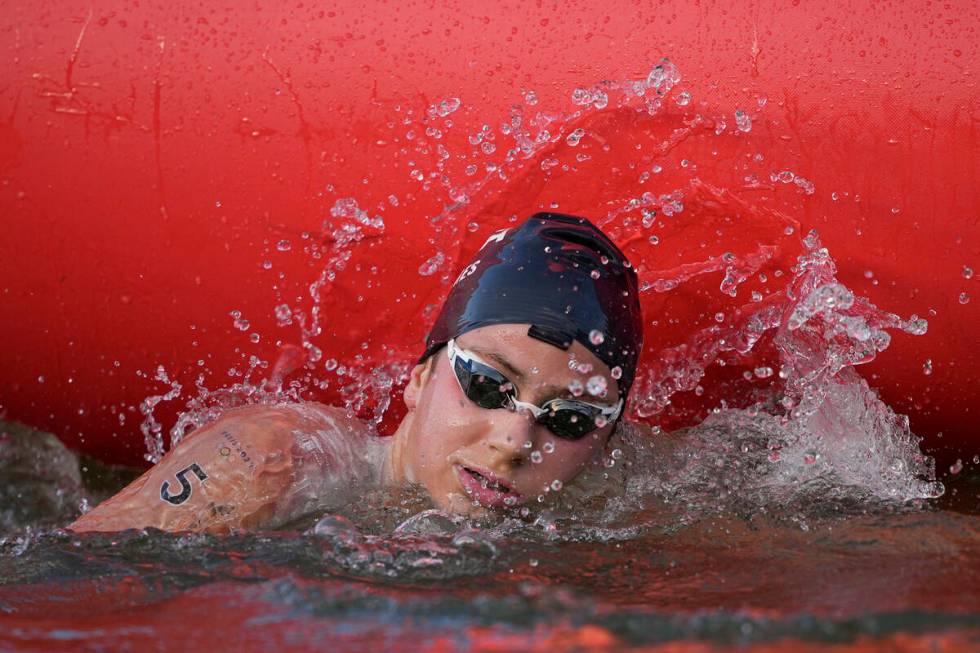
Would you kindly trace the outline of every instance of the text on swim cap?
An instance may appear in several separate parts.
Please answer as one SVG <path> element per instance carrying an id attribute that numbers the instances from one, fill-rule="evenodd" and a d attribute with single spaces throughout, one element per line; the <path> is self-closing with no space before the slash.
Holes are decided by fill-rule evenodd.
<path id="1" fill-rule="evenodd" d="M 454 286 L 467 277 L 475 273 L 482 260 L 478 259 L 465 267 L 461 272 L 454 282 Z"/>
<path id="2" fill-rule="evenodd" d="M 505 228 L 494 233 L 490 235 L 481 247 L 481 251 L 485 247 L 492 242 L 498 242 L 502 241 L 505 236 L 510 230 L 510 228 Z"/>

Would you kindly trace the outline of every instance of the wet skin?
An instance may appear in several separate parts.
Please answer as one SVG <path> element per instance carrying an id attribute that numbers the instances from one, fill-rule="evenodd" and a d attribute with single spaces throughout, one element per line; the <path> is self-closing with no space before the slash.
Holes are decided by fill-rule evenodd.
<path id="1" fill-rule="evenodd" d="M 224 532 L 268 528 L 300 516 L 307 502 L 300 495 L 314 475 L 336 473 L 314 460 L 304 444 L 315 432 L 344 438 L 367 437 L 367 427 L 341 410 L 313 403 L 240 407 L 197 429 L 140 478 L 68 526 L 75 531 L 111 531 L 152 526 L 163 530 Z M 409 411 L 391 441 L 380 470 L 383 481 L 389 485 L 420 484 L 438 507 L 451 512 L 476 516 L 491 510 L 533 501 L 557 480 L 566 485 L 603 449 L 614 426 L 609 424 L 574 441 L 556 437 L 524 410 L 484 409 L 468 399 L 460 388 L 444 348 L 413 369 L 403 397 Z M 513 382 L 519 400 L 540 406 L 553 397 L 573 397 L 567 388 L 574 380 L 584 385 L 590 377 L 601 374 L 607 381 L 606 397 L 581 396 L 582 401 L 611 406 L 618 400 L 618 387 L 607 367 L 577 341 L 566 351 L 527 336 L 527 325 L 498 325 L 470 331 L 457 339 L 457 346 L 477 355 Z M 568 366 L 571 360 L 589 369 L 581 372 Z"/>
<path id="2" fill-rule="evenodd" d="M 438 507 L 452 512 L 476 516 L 506 501 L 508 506 L 536 500 L 555 479 L 566 485 L 601 453 L 615 425 L 609 424 L 575 441 L 558 437 L 536 422 L 527 410 L 483 409 L 465 396 L 452 370 L 445 348 L 414 368 L 403 396 L 409 411 L 397 431 L 385 465 L 389 483 L 416 483 L 422 485 Z M 618 386 L 608 367 L 577 341 L 566 351 L 527 335 L 528 325 L 493 325 L 468 332 L 456 339 L 457 347 L 474 353 L 513 382 L 519 400 L 540 406 L 554 397 L 574 398 L 568 388 L 575 380 L 583 385 L 595 374 L 606 378 L 607 396 L 594 398 L 586 392 L 577 399 L 600 405 L 614 405 L 619 398 Z M 493 479 L 512 491 L 501 494 L 471 472 Z M 569 367 L 569 359 L 592 366 L 585 374 Z M 532 462 L 532 452 L 541 452 L 541 463 Z M 489 494 L 481 485 L 491 487 Z"/>

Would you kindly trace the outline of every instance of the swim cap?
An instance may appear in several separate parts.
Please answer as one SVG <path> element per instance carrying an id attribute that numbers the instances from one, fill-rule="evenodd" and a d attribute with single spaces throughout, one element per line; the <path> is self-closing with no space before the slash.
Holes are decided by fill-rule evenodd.
<path id="1" fill-rule="evenodd" d="M 566 350 L 576 339 L 611 369 L 619 368 L 621 375 L 617 380 L 624 399 L 633 381 L 642 341 L 642 327 L 636 274 L 623 254 L 605 234 L 584 218 L 554 213 L 537 213 L 519 226 L 500 230 L 490 236 L 471 262 L 459 274 L 426 340 L 426 348 L 420 362 L 436 352 L 450 340 L 476 328 L 499 324 L 531 324 L 527 335 Z"/>

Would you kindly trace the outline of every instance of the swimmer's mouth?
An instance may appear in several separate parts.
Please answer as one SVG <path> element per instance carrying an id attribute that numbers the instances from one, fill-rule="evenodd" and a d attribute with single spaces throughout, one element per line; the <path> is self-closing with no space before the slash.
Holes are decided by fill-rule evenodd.
<path id="1" fill-rule="evenodd" d="M 486 507 L 497 508 L 517 505 L 523 501 L 519 493 L 491 472 L 487 470 L 455 464 L 457 476 L 462 487 L 469 496 L 478 503 Z"/>
<path id="2" fill-rule="evenodd" d="M 505 493 L 513 493 L 513 489 L 493 478 L 492 475 L 486 475 L 482 474 L 476 470 L 468 467 L 463 467 L 463 469 L 477 479 L 481 484 L 486 486 L 488 489 Z"/>

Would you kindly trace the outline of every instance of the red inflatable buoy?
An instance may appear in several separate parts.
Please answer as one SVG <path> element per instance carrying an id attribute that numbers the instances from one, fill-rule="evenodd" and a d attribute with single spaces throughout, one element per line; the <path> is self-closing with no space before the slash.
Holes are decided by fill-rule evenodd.
<path id="1" fill-rule="evenodd" d="M 111 462 L 141 462 L 148 448 L 139 427 L 169 426 L 199 384 L 212 390 L 274 375 L 287 381 L 308 363 L 316 370 L 303 395 L 353 403 L 365 413 L 398 419 L 398 399 L 385 406 L 399 368 L 411 362 L 460 261 L 509 218 L 552 207 L 602 223 L 648 279 L 685 281 L 675 292 L 646 291 L 648 366 L 718 318 L 730 319 L 760 283 L 779 284 L 804 251 L 801 240 L 814 227 L 835 259 L 840 282 L 886 311 L 929 320 L 924 336 L 894 332 L 891 347 L 860 371 L 944 461 L 980 453 L 974 434 L 978 355 L 978 200 L 975 4 L 935 17 L 910 6 L 809 4 L 774 12 L 752 3 L 725 12 L 678 1 L 647 7 L 567 3 L 533 12 L 439 7 L 200 6 L 191 2 L 87 8 L 56 0 L 12 6 L 1 19 L 6 48 L 0 90 L 0 207 L 5 227 L 0 247 L 0 375 L 5 416 L 51 430 L 72 446 Z M 703 393 L 681 390 L 660 418 L 669 426 L 691 421 L 732 392 L 739 377 L 716 369 L 701 382 Z M 730 273 L 736 296 L 721 289 Z"/>

